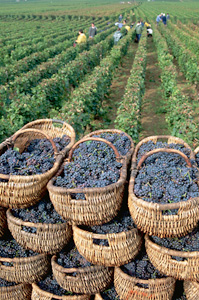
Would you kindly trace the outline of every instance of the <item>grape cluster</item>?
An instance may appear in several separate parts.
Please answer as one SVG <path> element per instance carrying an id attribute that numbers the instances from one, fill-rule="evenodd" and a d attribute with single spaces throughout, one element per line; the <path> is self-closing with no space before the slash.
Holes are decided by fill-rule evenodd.
<path id="1" fill-rule="evenodd" d="M 39 202 L 35 205 L 24 209 L 12 209 L 12 212 L 15 217 L 18 218 L 22 219 L 24 221 L 36 223 L 42 223 L 51 224 L 62 223 L 66 222 L 62 218 L 55 210 L 53 205 L 47 196 L 46 198 L 44 198 Z M 36 229 L 36 228 L 29 227 L 23 226 L 23 230 L 25 231 L 34 233 Z"/>
<path id="2" fill-rule="evenodd" d="M 156 143 L 155 143 L 152 141 L 148 141 L 140 146 L 137 156 L 137 163 L 140 160 L 143 155 L 152 150 L 160 148 L 174 149 L 178 150 L 182 152 L 187 156 L 190 157 L 191 150 L 188 148 L 187 148 L 182 144 L 178 144 L 172 143 L 168 144 L 167 142 L 163 142 L 159 141 Z"/>
<path id="3" fill-rule="evenodd" d="M 71 241 L 68 245 L 59 252 L 57 256 L 58 257 L 57 260 L 58 264 L 64 267 L 65 268 L 73 268 L 84 267 L 88 267 L 92 265 L 91 263 L 86 260 L 83 256 L 81 256 L 76 247 L 73 241 Z M 76 275 L 75 273 L 72 275 Z"/>
<path id="4" fill-rule="evenodd" d="M 24 151 L 23 153 L 19 153 L 18 149 L 9 149 L 4 152 L 0 157 L 0 174 L 24 175 L 32 175 L 45 173 L 53 167 L 55 160 L 53 147 L 48 139 L 33 139 Z M 53 139 L 59 151 L 70 142 L 70 138 L 64 135 L 62 138 L 55 138 Z M 6 180 L 0 180 L 1 182 Z"/>
<path id="5" fill-rule="evenodd" d="M 191 198 L 198 197 L 199 195 L 199 189 L 197 184 L 198 170 L 194 165 L 190 168 L 186 166 L 186 162 L 179 154 L 161 152 L 152 155 L 147 158 L 139 171 L 135 180 L 134 192 L 136 196 L 141 198 L 146 201 L 150 202 L 161 203 L 170 203 L 182 201 L 186 201 Z"/>
<path id="6" fill-rule="evenodd" d="M 130 149 L 131 147 L 131 142 L 129 138 L 123 133 L 117 133 L 105 132 L 98 135 L 93 135 L 93 137 L 97 137 L 105 139 L 112 143 L 116 148 L 120 154 L 121 155 L 125 156 Z"/>
<path id="7" fill-rule="evenodd" d="M 152 265 L 145 250 L 144 245 L 141 250 L 135 259 L 127 264 L 126 264 L 121 267 L 124 272 L 133 277 L 135 277 L 140 279 L 144 279 L 146 280 L 151 279 L 162 278 L 166 276 L 162 274 Z M 146 287 L 145 284 L 139 284 L 140 287 Z"/>
<path id="8" fill-rule="evenodd" d="M 120 298 L 118 294 L 116 293 L 114 285 L 112 284 L 108 289 L 102 292 L 101 293 L 103 299 L 106 300 L 119 300 Z"/>
<path id="9" fill-rule="evenodd" d="M 199 151 L 197 154 L 196 152 L 195 158 L 198 168 L 199 166 Z"/>
<path id="10" fill-rule="evenodd" d="M 60 286 L 57 282 L 52 273 L 52 271 L 46 278 L 39 282 L 38 281 L 38 285 L 40 288 L 41 289 L 52 294 L 59 295 L 57 296 L 69 295 L 73 295 L 75 294 L 66 290 L 61 287 Z"/>
<path id="11" fill-rule="evenodd" d="M 5 239 L 2 237 L 0 240 L 0 257 L 14 258 L 16 257 L 20 258 L 21 257 L 28 257 L 37 255 L 39 254 L 31 250 L 27 250 L 20 246 L 12 236 L 7 234 Z M 12 263 L 3 262 L 4 265 L 12 265 Z"/>
<path id="12" fill-rule="evenodd" d="M 10 282 L 4 279 L 0 278 L 0 287 L 7 287 L 16 285 L 16 283 L 14 282 Z"/>
<path id="13" fill-rule="evenodd" d="M 194 229 L 194 230 L 186 235 L 182 237 L 166 238 L 161 238 L 154 236 L 151 237 L 154 242 L 159 245 L 167 248 L 179 251 L 187 251 L 185 252 L 199 251 L 199 226 L 195 228 Z M 180 257 L 175 257 L 176 260 L 181 261 L 184 259 Z"/>
<path id="14" fill-rule="evenodd" d="M 80 188 L 87 188 L 104 187 L 109 185 L 118 181 L 120 177 L 120 171 L 122 164 L 116 161 L 115 154 L 113 150 L 106 144 L 102 142 L 91 141 L 87 141 L 80 144 L 79 147 L 74 150 L 73 156 L 73 160 L 69 163 L 65 164 L 64 169 L 61 175 L 57 177 L 55 182 L 55 186 L 65 187 L 69 189 Z M 85 199 L 85 195 L 82 193 L 73 193 L 72 196 L 75 199 Z"/>

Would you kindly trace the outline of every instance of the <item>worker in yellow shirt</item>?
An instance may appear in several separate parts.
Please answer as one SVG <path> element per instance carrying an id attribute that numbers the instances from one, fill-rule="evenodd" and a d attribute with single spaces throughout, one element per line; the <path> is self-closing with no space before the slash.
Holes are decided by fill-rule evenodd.
<path id="1" fill-rule="evenodd" d="M 130 26 L 128 25 L 127 24 L 125 19 L 123 22 L 123 26 L 125 26 L 125 28 L 128 32 L 130 30 Z"/>
<path id="2" fill-rule="evenodd" d="M 151 27 L 151 24 L 150 24 L 146 22 L 144 23 L 147 29 Z"/>
<path id="3" fill-rule="evenodd" d="M 79 30 L 79 35 L 76 41 L 77 44 L 78 42 L 78 44 L 86 42 L 86 38 L 87 39 L 85 34 L 84 34 L 82 29 Z"/>

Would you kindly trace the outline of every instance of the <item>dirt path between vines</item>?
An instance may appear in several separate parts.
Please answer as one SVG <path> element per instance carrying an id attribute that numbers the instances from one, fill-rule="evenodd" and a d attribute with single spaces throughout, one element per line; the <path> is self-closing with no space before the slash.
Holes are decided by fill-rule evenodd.
<path id="1" fill-rule="evenodd" d="M 147 47 L 147 62 L 145 82 L 145 93 L 142 100 L 141 115 L 141 130 L 139 138 L 140 140 L 148 136 L 155 135 L 165 135 L 169 133 L 165 119 L 165 115 L 164 104 L 165 103 L 164 94 L 161 88 L 161 81 L 160 77 L 161 73 L 161 70 L 158 65 L 158 60 L 156 48 L 152 38 L 148 38 Z"/>

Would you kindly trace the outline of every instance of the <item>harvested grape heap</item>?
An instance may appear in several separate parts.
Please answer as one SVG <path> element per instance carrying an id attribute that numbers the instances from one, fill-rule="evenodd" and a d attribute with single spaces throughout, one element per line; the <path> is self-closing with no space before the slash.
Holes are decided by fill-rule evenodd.
<path id="1" fill-rule="evenodd" d="M 187 167 L 185 160 L 181 156 L 177 154 L 171 153 L 160 152 L 150 156 L 145 160 L 140 169 L 135 180 L 134 192 L 136 196 L 141 198 L 146 201 L 150 202 L 159 203 L 172 203 L 182 201 L 186 201 L 191 198 L 198 197 L 199 195 L 199 189 L 197 183 L 198 173 L 198 169 L 193 164 L 193 167 Z"/>
<path id="2" fill-rule="evenodd" d="M 198 168 L 199 166 L 199 151 L 195 156 L 196 161 Z"/>
<path id="3" fill-rule="evenodd" d="M 166 276 L 164 275 L 162 275 L 152 264 L 149 259 L 145 249 L 143 246 L 141 250 L 139 253 L 133 261 L 128 263 L 128 264 L 123 265 L 121 268 L 124 272 L 133 277 L 146 280 L 151 279 L 162 278 Z M 138 285 L 141 287 L 142 287 L 146 286 L 143 284 Z"/>
<path id="4" fill-rule="evenodd" d="M 74 150 L 73 155 L 73 161 L 64 165 L 64 170 L 61 175 L 56 178 L 55 185 L 58 186 L 65 187 L 69 189 L 76 188 L 85 188 L 104 187 L 109 185 L 118 181 L 120 176 L 120 171 L 122 164 L 116 161 L 115 154 L 111 147 L 106 144 L 102 142 L 91 141 L 87 141 L 80 144 L 79 147 Z M 81 193 L 73 195 L 75 199 L 85 199 L 84 195 Z"/>
<path id="5" fill-rule="evenodd" d="M 1 238 L 0 241 L 0 257 L 6 257 L 10 258 L 21 257 L 28 257 L 37 255 L 39 254 L 31 250 L 27 250 L 23 248 L 17 243 L 15 239 L 12 238 L 12 236 L 7 237 L 6 235 L 6 239 Z M 5 261 L 4 265 L 10 265 L 10 263 L 6 263 Z"/>
<path id="6" fill-rule="evenodd" d="M 99 234 L 105 234 L 118 233 L 131 230 L 131 229 L 136 228 L 136 226 L 133 221 L 133 220 L 128 211 L 124 211 L 124 212 L 117 214 L 119 215 L 109 222 L 101 225 L 95 226 L 90 226 L 92 227 L 86 226 L 82 226 L 80 227 L 90 232 L 93 232 Z M 108 240 L 106 239 L 94 239 L 94 243 L 101 245 L 108 246 Z"/>
<path id="7" fill-rule="evenodd" d="M 131 142 L 127 136 L 123 133 L 114 133 L 108 132 L 106 133 L 102 133 L 98 135 L 93 135 L 93 137 L 97 137 L 105 139 L 112 143 L 116 148 L 120 154 L 121 155 L 126 155 L 129 150 L 130 150 L 131 146 Z"/>
<path id="8" fill-rule="evenodd" d="M 158 141 L 160 142 L 155 143 L 152 141 L 148 141 L 140 146 L 137 156 L 137 163 L 143 155 L 152 150 L 160 148 L 174 149 L 178 150 L 182 152 L 187 156 L 189 157 L 191 152 L 189 148 L 187 148 L 182 144 L 177 144 L 173 143 L 167 144 L 169 143 Z"/>
<path id="9" fill-rule="evenodd" d="M 75 294 L 66 290 L 61 287 L 60 286 L 57 282 L 55 278 L 54 278 L 52 273 L 51 273 L 43 280 L 37 283 L 40 288 L 41 289 L 52 294 L 54 294 L 60 296 L 64 295 L 68 295 Z"/>
<path id="10" fill-rule="evenodd" d="M 164 247 L 174 250 L 190 252 L 195 251 L 199 251 L 199 226 L 195 228 L 194 229 L 191 233 L 189 233 L 185 236 L 181 237 L 169 238 L 161 238 L 154 236 L 152 236 L 152 240 L 157 244 Z"/>
<path id="11" fill-rule="evenodd" d="M 53 205 L 47 196 L 35 205 L 24 209 L 12 209 L 12 212 L 14 216 L 23 220 L 24 221 L 36 223 L 45 223 L 50 224 L 63 223 L 65 222 L 62 218 L 55 210 Z"/>
<path id="12" fill-rule="evenodd" d="M 65 268 L 88 267 L 92 265 L 91 263 L 86 260 L 83 256 L 81 256 L 76 247 L 73 241 L 70 242 L 70 243 L 57 254 L 58 259 L 57 260 L 58 264 L 64 267 Z"/>
<path id="13" fill-rule="evenodd" d="M 0 174 L 24 175 L 30 175 L 41 174 L 46 172 L 53 167 L 55 160 L 53 147 L 48 139 L 35 139 L 30 142 L 29 146 L 25 149 L 23 153 L 20 154 L 16 149 L 9 149 L 3 153 L 0 157 Z M 57 138 L 53 139 L 57 147 L 58 151 L 59 151 L 69 143 L 70 141 L 69 137 L 64 136 L 61 138 Z"/>
<path id="14" fill-rule="evenodd" d="M 116 292 L 115 289 L 114 285 L 112 284 L 108 289 L 102 292 L 101 293 L 103 299 L 107 300 L 111 300 L 116 299 L 114 300 L 119 300 L 120 298 Z"/>
<path id="15" fill-rule="evenodd" d="M 0 279 L 0 287 L 7 287 L 16 285 L 16 283 L 14 282 L 8 282 L 8 281 L 1 278 Z"/>

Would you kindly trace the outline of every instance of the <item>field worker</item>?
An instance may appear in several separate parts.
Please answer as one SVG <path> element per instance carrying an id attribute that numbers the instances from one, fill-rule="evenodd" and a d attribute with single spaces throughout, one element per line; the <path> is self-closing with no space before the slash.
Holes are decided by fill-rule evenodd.
<path id="1" fill-rule="evenodd" d="M 169 13 L 167 13 L 166 18 L 168 21 L 170 18 L 170 17 Z"/>
<path id="2" fill-rule="evenodd" d="M 147 29 L 147 35 L 148 37 L 152 37 L 153 31 L 150 27 L 148 28 Z"/>
<path id="3" fill-rule="evenodd" d="M 120 14 L 118 19 L 119 21 L 120 24 L 123 18 L 122 14 Z"/>
<path id="4" fill-rule="evenodd" d="M 145 25 L 147 29 L 151 27 L 151 24 L 150 24 L 145 21 L 144 25 Z"/>
<path id="5" fill-rule="evenodd" d="M 123 25 L 127 31 L 127 33 L 130 29 L 130 26 L 128 25 L 127 24 L 125 19 L 123 22 Z"/>
<path id="6" fill-rule="evenodd" d="M 162 19 L 161 18 L 161 14 L 159 14 L 156 19 L 157 26 L 159 23 Z"/>
<path id="7" fill-rule="evenodd" d="M 140 40 L 143 28 L 142 23 L 141 25 L 141 21 L 138 21 L 135 27 L 136 38 L 136 42 L 140 42 L 138 41 Z"/>
<path id="8" fill-rule="evenodd" d="M 84 34 L 82 29 L 79 30 L 79 35 L 76 41 L 77 44 L 78 42 L 78 44 L 86 42 L 86 38 L 87 39 L 85 34 Z"/>
<path id="9" fill-rule="evenodd" d="M 163 14 L 162 19 L 163 24 L 166 26 L 167 24 L 167 20 L 165 14 Z"/>
<path id="10" fill-rule="evenodd" d="M 113 36 L 114 40 L 114 41 L 115 46 L 122 37 L 122 35 L 120 31 L 120 30 L 119 26 L 116 32 L 115 32 Z"/>
<path id="11" fill-rule="evenodd" d="M 89 38 L 93 38 L 97 33 L 97 29 L 94 24 L 95 23 L 92 23 L 90 28 L 89 29 Z"/>

